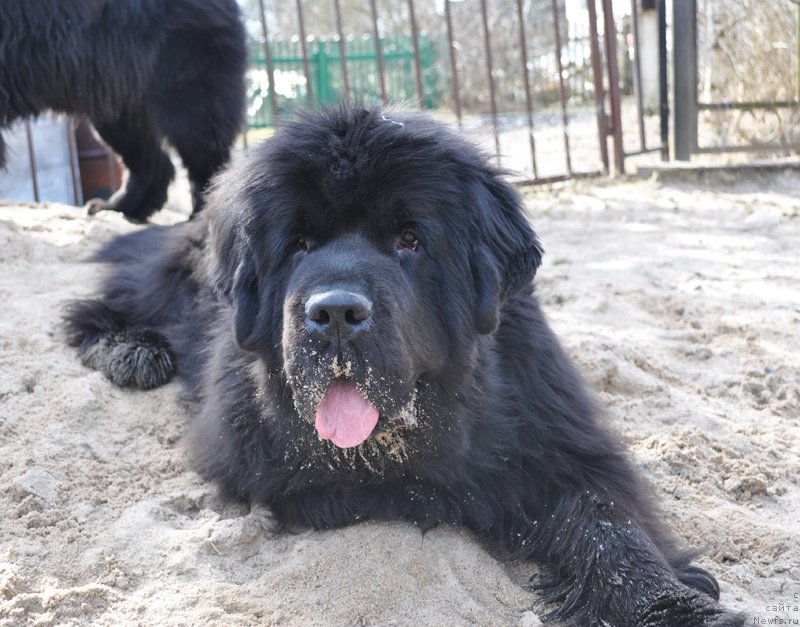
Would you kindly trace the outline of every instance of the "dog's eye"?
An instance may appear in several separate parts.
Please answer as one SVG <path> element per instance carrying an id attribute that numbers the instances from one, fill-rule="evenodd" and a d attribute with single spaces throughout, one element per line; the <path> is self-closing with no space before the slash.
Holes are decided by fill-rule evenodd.
<path id="1" fill-rule="evenodd" d="M 305 237 L 299 235 L 295 241 L 295 246 L 298 251 L 308 251 L 308 242 Z"/>
<path id="2" fill-rule="evenodd" d="M 400 249 L 416 250 L 418 243 L 418 239 L 414 232 L 407 229 L 402 232 L 400 236 L 397 244 L 397 248 Z"/>

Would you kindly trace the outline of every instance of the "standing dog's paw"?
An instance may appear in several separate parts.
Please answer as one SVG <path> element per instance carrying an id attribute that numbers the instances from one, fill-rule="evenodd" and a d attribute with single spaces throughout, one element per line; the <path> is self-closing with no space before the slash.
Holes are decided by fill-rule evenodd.
<path id="1" fill-rule="evenodd" d="M 146 218 L 137 217 L 125 214 L 123 210 L 119 208 L 117 204 L 112 200 L 106 200 L 98 198 L 92 198 L 85 203 L 84 206 L 88 216 L 94 216 L 103 211 L 115 211 L 122 212 L 128 221 L 135 224 L 146 224 L 147 222 Z"/>
<path id="2" fill-rule="evenodd" d="M 93 198 L 84 203 L 84 208 L 89 216 L 93 216 L 96 215 L 102 211 L 113 210 L 114 206 L 109 201 L 99 198 Z"/>
<path id="3" fill-rule="evenodd" d="M 87 366 L 101 371 L 115 384 L 121 387 L 135 387 L 146 390 L 166 384 L 174 375 L 176 367 L 174 355 L 165 338 L 158 333 L 150 330 L 133 328 L 115 332 L 105 332 L 81 349 L 82 362 Z"/>

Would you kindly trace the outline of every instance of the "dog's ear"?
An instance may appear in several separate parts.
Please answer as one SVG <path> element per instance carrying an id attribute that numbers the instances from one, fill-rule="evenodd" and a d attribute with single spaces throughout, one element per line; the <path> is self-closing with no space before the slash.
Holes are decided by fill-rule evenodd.
<path id="1" fill-rule="evenodd" d="M 472 269 L 476 292 L 476 328 L 480 334 L 491 334 L 497 328 L 499 311 L 506 300 L 530 284 L 541 261 L 543 250 L 525 215 L 523 202 L 517 191 L 509 184 L 494 176 L 482 185 L 483 189 L 475 194 L 480 214 L 478 222 L 480 232 Z"/>
<path id="2" fill-rule="evenodd" d="M 260 293 L 257 268 L 244 227 L 242 212 L 233 209 L 218 212 L 212 221 L 211 239 L 213 250 L 213 283 L 218 297 L 232 305 L 234 310 L 234 327 L 237 344 L 242 348 L 249 351 L 255 350 L 258 339 L 255 332 L 257 328 L 257 320 L 260 308 Z"/>
<path id="3" fill-rule="evenodd" d="M 257 271 L 251 254 L 247 250 L 242 256 L 240 263 L 235 272 L 232 291 L 232 299 L 234 307 L 234 323 L 236 340 L 239 346 L 245 350 L 252 351 L 256 349 L 259 338 L 256 332 L 258 326 L 257 321 L 260 309 L 260 294 Z"/>

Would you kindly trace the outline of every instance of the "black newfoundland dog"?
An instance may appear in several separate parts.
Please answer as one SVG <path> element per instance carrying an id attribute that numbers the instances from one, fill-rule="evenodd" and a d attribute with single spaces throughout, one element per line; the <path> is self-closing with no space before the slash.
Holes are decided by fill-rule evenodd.
<path id="1" fill-rule="evenodd" d="M 164 204 L 175 169 L 160 145 L 163 136 L 175 147 L 188 171 L 193 190 L 194 212 L 202 207 L 202 193 L 213 174 L 227 162 L 231 146 L 241 126 L 244 114 L 246 52 L 244 32 L 236 0 L 0 0 L 0 130 L 16 120 L 51 110 L 88 117 L 104 141 L 121 156 L 129 173 L 125 186 L 108 201 L 95 199 L 86 204 L 91 214 L 101 209 L 115 209 L 134 221 L 144 221 Z M 0 169 L 5 165 L 5 145 L 0 134 Z"/>
<path id="2" fill-rule="evenodd" d="M 692 554 L 679 548 L 663 526 L 623 449 L 601 424 L 582 383 L 547 324 L 530 284 L 543 252 L 516 193 L 484 157 L 447 128 L 421 114 L 353 108 L 310 115 L 286 127 L 214 182 L 207 211 L 194 221 L 171 227 L 151 227 L 113 241 L 98 257 L 116 263 L 97 300 L 75 302 L 66 316 L 71 339 L 85 362 L 121 386 L 151 388 L 181 374 L 199 404 L 189 435 L 196 468 L 231 497 L 269 505 L 281 527 L 335 528 L 368 519 L 408 519 L 426 529 L 442 523 L 467 526 L 499 556 L 536 559 L 547 568 L 543 599 L 559 604 L 550 616 L 585 626 L 734 626 L 744 620 L 719 606 L 715 577 L 690 563 Z"/>

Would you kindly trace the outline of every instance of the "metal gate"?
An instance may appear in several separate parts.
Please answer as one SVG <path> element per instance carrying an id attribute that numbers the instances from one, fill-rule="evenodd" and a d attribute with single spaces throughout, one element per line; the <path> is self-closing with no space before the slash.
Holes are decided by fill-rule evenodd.
<path id="1" fill-rule="evenodd" d="M 677 160 L 688 160 L 694 155 L 738 152 L 787 153 L 800 151 L 800 68 L 798 64 L 800 40 L 800 4 L 786 0 L 742 4 L 742 13 L 747 19 L 734 29 L 721 27 L 712 11 L 735 10 L 737 2 L 729 1 L 723 5 L 704 0 L 698 7 L 698 0 L 673 0 L 674 74 L 674 155 Z M 737 68 L 730 77 L 746 87 L 737 94 L 722 79 L 715 84 L 707 78 L 721 62 L 713 53 L 720 49 L 729 57 L 731 63 L 750 61 L 746 69 L 753 73 L 761 71 L 776 84 L 768 86 L 758 75 L 751 78 Z M 726 38 L 756 27 L 759 18 L 775 31 L 748 37 L 753 48 L 760 45 L 761 49 L 741 50 L 742 46 L 724 45 Z M 698 123 L 705 118 L 707 129 L 702 134 Z M 727 116 L 729 120 L 722 122 L 712 120 L 716 116 Z M 702 98 L 698 92 L 701 81 L 706 83 Z M 705 27 L 698 30 L 698 21 L 702 17 Z M 734 59 L 738 55 L 749 55 L 748 59 Z M 788 45 L 794 37 L 795 47 Z"/>
<path id="2" fill-rule="evenodd" d="M 666 83 L 665 0 L 654 1 L 661 25 L 659 47 L 664 59 L 660 88 L 660 142 L 646 142 L 638 51 L 633 57 L 633 98 L 636 102 L 633 124 L 638 124 L 638 145 L 627 151 L 623 143 L 623 118 L 618 41 L 627 37 L 614 17 L 614 0 L 585 0 L 583 4 L 562 0 L 445 0 L 435 3 L 369 1 L 369 14 L 342 11 L 342 2 L 321 3 L 257 0 L 248 13 L 257 56 L 252 74 L 258 73 L 258 88 L 251 88 L 250 125 L 280 124 L 282 114 L 296 108 L 311 108 L 329 103 L 331 95 L 368 104 L 403 101 L 435 111 L 436 115 L 451 120 L 494 155 L 499 163 L 517 173 L 520 183 L 546 183 L 578 177 L 624 172 L 626 157 L 666 149 L 667 116 Z M 399 38 L 406 42 L 407 70 L 413 70 L 413 80 L 395 81 L 391 64 L 397 59 Z M 626 3 L 632 17 L 629 30 L 637 38 L 638 6 L 642 0 L 617 0 L 617 5 Z M 291 91 L 281 86 L 282 69 L 291 57 L 294 82 Z M 332 73 L 321 90 L 319 51 L 326 50 L 327 71 Z M 357 42 L 367 42 L 357 61 L 352 54 Z M 357 73 L 370 89 L 360 89 L 353 79 Z M 294 41 L 288 55 L 285 40 Z"/>

